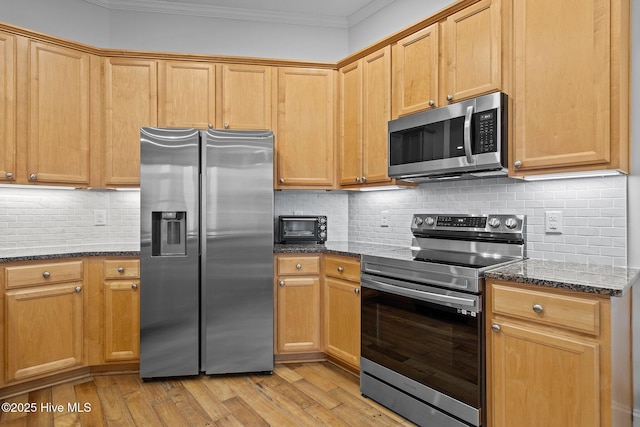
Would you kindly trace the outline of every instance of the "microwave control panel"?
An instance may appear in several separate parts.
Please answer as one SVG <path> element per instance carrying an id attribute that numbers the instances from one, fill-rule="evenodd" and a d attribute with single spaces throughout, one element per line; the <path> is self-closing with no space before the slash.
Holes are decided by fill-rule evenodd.
<path id="1" fill-rule="evenodd" d="M 498 125 L 497 120 L 497 109 L 476 113 L 476 133 L 477 137 L 476 144 L 476 153 L 483 153 L 496 152 L 498 144 L 497 137 L 497 129 Z"/>

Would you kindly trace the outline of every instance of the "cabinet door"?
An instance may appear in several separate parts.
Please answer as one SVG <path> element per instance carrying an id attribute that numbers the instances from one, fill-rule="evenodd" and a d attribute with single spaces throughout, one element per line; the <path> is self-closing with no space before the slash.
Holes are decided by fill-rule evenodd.
<path id="1" fill-rule="evenodd" d="M 276 151 L 277 188 L 287 188 L 294 187 L 331 189 L 334 185 L 334 91 L 334 71 L 325 69 L 289 68 L 279 68 L 277 135 L 275 139 Z"/>
<path id="2" fill-rule="evenodd" d="M 318 277 L 280 277 L 277 282 L 277 313 L 278 317 L 277 324 L 277 348 L 279 353 L 286 352 L 292 353 L 315 351 L 320 351 L 320 286 Z"/>
<path id="3" fill-rule="evenodd" d="M 221 118 L 217 125 L 227 129 L 245 129 L 268 130 L 272 129 L 272 68 L 268 66 L 225 64 L 221 66 L 222 72 L 221 99 L 222 107 Z"/>
<path id="4" fill-rule="evenodd" d="M 513 6 L 513 29 L 515 62 L 513 103 L 514 111 L 514 165 L 522 165 L 510 172 L 517 174 L 532 170 L 559 172 L 580 169 L 606 168 L 611 154 L 610 124 L 611 112 L 610 98 L 611 78 L 611 5 L 609 0 L 569 0 L 565 1 L 542 0 L 538 1 L 514 1 Z"/>
<path id="5" fill-rule="evenodd" d="M 448 17 L 445 23 L 444 36 L 445 53 L 443 63 L 443 87 L 441 103 L 454 102 L 500 89 L 501 77 L 501 25 L 500 0 L 482 0 Z"/>
<path id="6" fill-rule="evenodd" d="M 524 327 L 518 325 L 500 321 L 493 324 L 500 327 L 500 332 L 490 331 L 491 365 L 492 385 L 488 399 L 492 408 L 493 420 L 487 424 L 497 427 L 506 427 L 516 425 L 524 427 L 544 426 L 573 427 L 600 426 L 600 417 L 599 348 L 598 344 L 581 339 Z"/>
<path id="7" fill-rule="evenodd" d="M 5 349 L 6 378 L 7 382 L 32 378 L 42 374 L 48 374 L 83 365 L 83 302 L 82 281 L 55 285 L 26 288 L 5 292 L 6 339 L 7 345 Z"/>
<path id="8" fill-rule="evenodd" d="M 391 48 L 388 46 L 363 58 L 363 150 L 363 175 L 362 182 L 367 183 L 376 183 L 389 182 L 388 171 L 388 122 L 391 118 Z"/>
<path id="9" fill-rule="evenodd" d="M 15 179 L 16 169 L 16 91 L 15 68 L 16 64 L 15 57 L 15 36 L 0 32 L 0 181 L 10 181 Z"/>
<path id="10" fill-rule="evenodd" d="M 128 185 L 139 185 L 140 153 L 140 126 L 157 126 L 157 65 L 155 61 L 114 58 L 106 59 L 105 69 L 106 125 L 105 133 L 104 174 L 105 185 L 109 186 Z"/>
<path id="11" fill-rule="evenodd" d="M 439 43 L 438 24 L 436 23 L 397 42 L 393 47 L 393 109 L 392 113 L 394 118 L 436 106 L 438 102 L 438 69 Z"/>
<path id="12" fill-rule="evenodd" d="M 204 129 L 214 125 L 215 117 L 215 101 L 216 97 L 215 82 L 215 64 L 208 63 L 176 61 L 161 62 L 159 72 L 158 109 L 158 118 L 159 126 L 166 127 L 190 127 Z"/>
<path id="13" fill-rule="evenodd" d="M 360 350 L 360 291 L 358 283 L 325 277 L 324 284 L 324 340 L 326 353 L 344 361 L 356 368 L 359 368 Z"/>
<path id="14" fill-rule="evenodd" d="M 29 79 L 30 83 L 29 100 L 28 172 L 30 180 L 34 182 L 89 185 L 89 156 L 90 138 L 89 131 L 90 55 L 79 51 L 34 41 L 29 41 L 30 62 Z"/>
<path id="15" fill-rule="evenodd" d="M 362 173 L 362 114 L 363 110 L 362 85 L 363 81 L 362 70 L 363 61 L 357 61 L 344 67 L 339 70 L 340 86 L 340 166 L 340 175 L 339 184 L 344 185 L 353 185 L 360 184 Z"/>
<path id="16" fill-rule="evenodd" d="M 139 288 L 140 280 L 130 281 L 114 281 L 105 281 L 104 286 L 104 361 L 130 361 L 139 359 L 140 334 L 139 315 L 140 298 Z"/>

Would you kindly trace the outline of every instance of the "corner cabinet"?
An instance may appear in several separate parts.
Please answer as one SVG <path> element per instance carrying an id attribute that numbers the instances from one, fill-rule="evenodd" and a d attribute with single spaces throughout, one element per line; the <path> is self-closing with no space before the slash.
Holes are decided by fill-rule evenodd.
<path id="1" fill-rule="evenodd" d="M 562 1 L 542 0 L 538 1 L 513 1 L 513 89 L 511 94 L 513 133 L 510 139 L 510 174 L 514 176 L 607 169 L 629 170 L 629 93 L 630 5 L 628 0 L 572 0 Z"/>
<path id="2" fill-rule="evenodd" d="M 358 258 L 330 255 L 324 255 L 323 306 L 323 343 L 324 351 L 331 357 L 336 359 L 355 371 L 359 371 L 360 360 L 360 263 Z"/>
<path id="3" fill-rule="evenodd" d="M 28 262 L 9 265 L 2 270 L 3 282 L 4 335 L 3 368 L 4 385 L 10 385 L 68 371 L 86 365 L 84 338 L 84 324 L 86 300 L 84 289 L 84 260 L 69 260 L 49 263 L 35 262 Z"/>
<path id="4" fill-rule="evenodd" d="M 334 147 L 335 137 L 334 115 L 335 93 L 335 70 L 307 68 L 283 67 L 278 69 L 277 121 L 276 126 L 275 151 L 276 189 L 335 189 L 335 151 Z"/>
<path id="5" fill-rule="evenodd" d="M 14 180 L 16 176 L 16 76 L 15 36 L 0 31 L 0 182 L 10 182 Z"/>
<path id="6" fill-rule="evenodd" d="M 630 427 L 632 403 L 630 329 L 631 310 L 630 293 L 622 297 L 610 297 L 524 285 L 487 279 L 487 399 L 488 425 L 495 427 L 519 426 L 608 427 Z"/>
<path id="7" fill-rule="evenodd" d="M 346 186 L 387 183 L 391 181 L 388 174 L 387 124 L 391 117 L 391 48 L 387 46 L 339 70 L 340 94 L 339 185 Z"/>
<path id="8" fill-rule="evenodd" d="M 276 274 L 274 290 L 275 294 L 276 314 L 275 349 L 278 354 L 321 352 L 320 299 L 320 255 L 277 255 L 275 259 Z"/>
<path id="9" fill-rule="evenodd" d="M 140 178 L 140 150 L 139 146 L 141 126 L 157 126 L 157 62 L 152 60 L 120 58 L 106 58 L 104 65 L 105 127 L 105 142 L 103 164 L 103 185 L 107 187 L 116 186 L 138 186 Z"/>

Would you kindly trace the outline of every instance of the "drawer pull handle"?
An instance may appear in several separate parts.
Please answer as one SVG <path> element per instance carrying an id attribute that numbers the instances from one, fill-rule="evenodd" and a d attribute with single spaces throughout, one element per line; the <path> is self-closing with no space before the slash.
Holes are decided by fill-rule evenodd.
<path id="1" fill-rule="evenodd" d="M 282 279 L 280 282 L 279 280 L 279 285 L 280 287 L 284 287 L 285 285 L 285 283 Z"/>
<path id="2" fill-rule="evenodd" d="M 49 278 L 50 276 L 50 272 L 46 271 L 43 272 L 43 277 L 45 278 Z"/>
<path id="3" fill-rule="evenodd" d="M 500 325 L 496 324 L 492 324 L 491 329 L 495 332 L 500 332 L 501 328 Z"/>
<path id="4" fill-rule="evenodd" d="M 337 266 L 337 271 L 341 273 L 344 271 L 343 267 L 339 266 L 338 268 Z"/>
<path id="5" fill-rule="evenodd" d="M 301 270 L 302 266 L 302 265 L 298 263 L 296 266 L 297 271 L 298 270 Z"/>
<path id="6" fill-rule="evenodd" d="M 75 292 L 79 293 L 80 291 L 81 293 L 82 288 L 81 286 L 77 286 L 75 289 Z"/>
<path id="7" fill-rule="evenodd" d="M 537 304 L 534 304 L 532 308 L 534 312 L 538 313 L 542 313 L 544 309 L 543 308 L 541 305 Z"/>
<path id="8" fill-rule="evenodd" d="M 119 273 L 123 273 L 124 272 L 124 268 L 122 267 L 118 267 L 117 270 Z"/>
<path id="9" fill-rule="evenodd" d="M 137 289 L 137 285 L 136 283 L 132 283 L 131 287 L 134 291 L 135 290 Z"/>

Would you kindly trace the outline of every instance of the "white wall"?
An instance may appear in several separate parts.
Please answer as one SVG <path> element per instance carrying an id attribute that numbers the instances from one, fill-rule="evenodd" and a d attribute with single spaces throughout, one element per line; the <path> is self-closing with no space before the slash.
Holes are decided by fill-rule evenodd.
<path id="1" fill-rule="evenodd" d="M 99 47 L 109 47 L 109 15 L 107 9 L 79 0 L 1 0 L 0 5 L 0 22 L 7 23 L 51 35 Z"/>
<path id="2" fill-rule="evenodd" d="M 453 0 L 396 0 L 386 7 L 355 25 L 349 29 L 349 53 L 353 53 L 382 39 L 408 26 L 413 24 L 453 3 Z"/>

